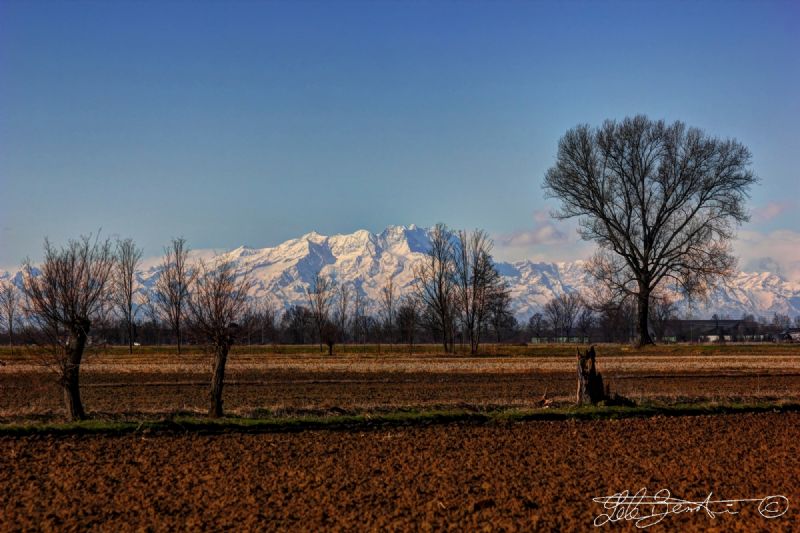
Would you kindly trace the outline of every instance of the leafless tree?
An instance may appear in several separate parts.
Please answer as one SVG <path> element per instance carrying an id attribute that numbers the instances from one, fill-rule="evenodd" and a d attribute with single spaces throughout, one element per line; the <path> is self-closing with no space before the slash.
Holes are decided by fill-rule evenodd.
<path id="1" fill-rule="evenodd" d="M 595 318 L 593 310 L 588 306 L 582 303 L 576 319 L 576 327 L 581 336 L 581 342 L 591 343 L 591 330 L 595 323 Z"/>
<path id="2" fill-rule="evenodd" d="M 510 308 L 511 297 L 508 288 L 502 283 L 498 283 L 490 295 L 489 304 L 489 313 L 488 320 L 495 333 L 496 342 L 500 343 L 503 330 L 510 330 L 516 328 L 516 320 L 513 315 Z"/>
<path id="3" fill-rule="evenodd" d="M 454 279 L 455 263 L 453 235 L 446 225 L 438 223 L 431 232 L 431 246 L 420 263 L 416 264 L 414 286 L 417 297 L 424 308 L 424 313 L 433 323 L 434 329 L 440 332 L 445 352 L 451 352 L 453 348 L 454 334 L 454 324 L 456 312 L 456 292 Z"/>
<path id="4" fill-rule="evenodd" d="M 490 255 L 493 243 L 484 230 L 476 230 L 473 232 L 459 231 L 454 256 L 454 268 L 455 290 L 461 322 L 470 344 L 470 353 L 474 355 L 478 352 L 481 335 L 489 315 L 492 299 L 498 291 L 503 290 L 502 282 Z"/>
<path id="5" fill-rule="evenodd" d="M 403 297 L 397 312 L 397 322 L 400 335 L 407 343 L 409 347 L 409 355 L 413 355 L 413 350 L 416 334 L 420 321 L 420 306 L 415 294 L 409 294 Z"/>
<path id="6" fill-rule="evenodd" d="M 530 317 L 528 321 L 528 331 L 532 338 L 536 338 L 538 343 L 540 342 L 546 325 L 546 321 L 543 315 L 537 312 Z"/>
<path id="7" fill-rule="evenodd" d="M 394 281 L 392 276 L 389 279 L 381 290 L 380 299 L 380 314 L 383 319 L 384 330 L 390 343 L 394 343 L 394 333 L 396 308 L 396 299 Z"/>
<path id="8" fill-rule="evenodd" d="M 339 287 L 337 293 L 335 319 L 338 332 L 341 338 L 341 341 L 344 342 L 346 337 L 350 313 L 350 302 L 352 290 L 349 285 L 342 283 Z"/>
<path id="9" fill-rule="evenodd" d="M 558 294 L 545 304 L 544 308 L 544 312 L 551 324 L 557 337 L 565 337 L 568 343 L 572 333 L 573 326 L 582 306 L 580 294 L 574 293 L 565 293 L 563 292 Z"/>
<path id="10" fill-rule="evenodd" d="M 370 306 L 370 302 L 358 289 L 354 289 L 353 310 L 351 321 L 352 338 L 354 342 L 366 343 L 366 335 L 368 328 L 368 321 L 367 310 Z"/>
<path id="11" fill-rule="evenodd" d="M 254 285 L 248 273 L 238 271 L 232 262 L 225 261 L 209 266 L 201 262 L 186 301 L 188 313 L 188 325 L 196 338 L 209 345 L 213 353 L 213 363 L 210 393 L 210 401 L 209 416 L 218 417 L 223 416 L 223 404 L 222 397 L 224 381 L 225 367 L 230 348 L 235 342 L 241 330 L 239 325 L 247 309 L 248 294 Z"/>
<path id="12" fill-rule="evenodd" d="M 112 280 L 112 298 L 115 308 L 121 316 L 126 326 L 129 349 L 129 353 L 133 353 L 135 309 L 134 311 L 135 275 L 142 256 L 142 249 L 137 247 L 134 241 L 130 238 L 116 241 L 116 260 Z"/>
<path id="13" fill-rule="evenodd" d="M 19 320 L 20 303 L 20 292 L 14 282 L 10 281 L 0 284 L 0 316 L 5 323 L 6 330 L 8 334 L 8 342 L 13 355 L 14 337 L 14 330 L 15 326 Z"/>
<path id="14" fill-rule="evenodd" d="M 771 323 L 774 328 L 779 331 L 785 330 L 790 327 L 791 323 L 791 319 L 788 314 L 784 314 L 775 312 L 773 316 Z"/>
<path id="15" fill-rule="evenodd" d="M 85 419 L 85 413 L 80 394 L 79 377 L 80 366 L 93 322 L 99 320 L 108 302 L 108 287 L 114 265 L 114 259 L 110 241 L 87 237 L 76 240 L 70 240 L 63 248 L 56 248 L 46 239 L 44 246 L 44 259 L 38 270 L 28 259 L 23 266 L 23 282 L 22 291 L 25 297 L 25 314 L 43 337 L 43 341 L 49 348 L 51 365 L 56 369 L 64 394 L 68 417 L 73 420 Z"/>
<path id="16" fill-rule="evenodd" d="M 667 294 L 656 291 L 651 294 L 650 311 L 650 322 L 655 336 L 658 341 L 663 341 L 666 332 L 666 328 L 668 321 L 675 318 L 677 309 L 674 300 Z"/>
<path id="17" fill-rule="evenodd" d="M 254 328 L 259 335 L 259 344 L 266 344 L 268 338 L 272 342 L 276 341 L 277 325 L 277 313 L 275 304 L 271 298 L 267 297 L 257 303 L 254 310 L 256 323 Z"/>
<path id="18" fill-rule="evenodd" d="M 154 329 L 156 334 L 155 338 L 156 344 L 161 344 L 161 335 L 163 322 L 164 322 L 159 305 L 157 305 L 155 296 L 152 291 L 144 291 L 141 296 L 140 307 L 142 310 L 146 319 Z"/>
<path id="19" fill-rule="evenodd" d="M 284 312 L 281 318 L 281 327 L 290 342 L 297 344 L 303 344 L 313 336 L 313 315 L 306 307 L 299 305 L 293 305 Z"/>
<path id="20" fill-rule="evenodd" d="M 181 351 L 182 325 L 187 303 L 189 287 L 193 280 L 194 274 L 188 262 L 189 249 L 184 238 L 174 238 L 169 246 L 165 248 L 165 255 L 162 262 L 160 275 L 155 282 L 154 301 L 169 324 L 176 338 L 178 355 Z"/>
<path id="21" fill-rule="evenodd" d="M 333 333 L 331 330 L 330 312 L 335 292 L 336 284 L 330 277 L 317 272 L 306 292 L 317 333 L 321 352 L 323 343 L 328 344 L 329 349 L 329 353 L 332 353 L 331 334 Z"/>
<path id="22" fill-rule="evenodd" d="M 737 225 L 749 219 L 744 205 L 750 188 L 757 180 L 749 168 L 751 156 L 747 148 L 735 140 L 719 140 L 677 121 L 670 125 L 640 115 L 620 122 L 606 121 L 599 129 L 583 125 L 568 131 L 560 140 L 556 163 L 546 174 L 544 187 L 548 196 L 560 200 L 562 206 L 555 216 L 562 219 L 578 217 L 581 237 L 598 242 L 600 249 L 590 266 L 590 273 L 617 292 L 634 296 L 637 304 L 638 345 L 652 344 L 648 328 L 650 294 L 664 282 L 689 294 L 704 294 L 714 282 L 731 274 L 735 261 L 730 252 L 730 241 Z"/>

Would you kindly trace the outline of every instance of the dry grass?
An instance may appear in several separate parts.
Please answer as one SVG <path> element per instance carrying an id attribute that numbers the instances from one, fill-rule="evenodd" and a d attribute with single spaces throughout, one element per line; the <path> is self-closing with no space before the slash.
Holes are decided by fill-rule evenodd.
<path id="1" fill-rule="evenodd" d="M 485 354 L 474 357 L 464 355 L 437 353 L 435 345 L 420 346 L 418 354 L 410 355 L 400 346 L 361 345 L 344 345 L 335 356 L 322 355 L 314 345 L 238 346 L 230 358 L 229 370 L 297 370 L 307 372 L 375 373 L 380 372 L 485 373 L 515 373 L 526 372 L 561 373 L 574 371 L 576 345 L 487 345 Z M 682 374 L 732 372 L 750 372 L 793 373 L 800 372 L 800 344 L 665 345 L 636 350 L 626 345 L 597 344 L 598 362 L 602 371 L 621 373 L 677 373 Z M 207 373 L 210 362 L 209 356 L 196 347 L 190 347 L 190 353 L 179 355 L 170 347 L 137 347 L 132 355 L 123 347 L 106 347 L 88 355 L 81 370 L 96 373 Z M 6 365 L 0 367 L 0 373 L 47 372 L 34 350 L 17 348 L 13 357 L 5 346 L 0 355 Z"/>

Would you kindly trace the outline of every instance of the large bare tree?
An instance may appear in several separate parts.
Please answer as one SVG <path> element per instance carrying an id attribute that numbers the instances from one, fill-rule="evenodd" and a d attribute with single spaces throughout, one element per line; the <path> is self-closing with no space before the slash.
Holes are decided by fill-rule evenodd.
<path id="1" fill-rule="evenodd" d="M 165 248 L 165 255 L 162 261 L 160 274 L 156 281 L 153 300 L 170 326 L 176 338 L 178 355 L 181 353 L 182 326 L 186 309 L 189 287 L 192 281 L 194 274 L 188 262 L 189 252 L 185 239 L 181 237 L 173 239 L 170 245 Z"/>
<path id="2" fill-rule="evenodd" d="M 544 184 L 547 195 L 560 201 L 560 209 L 555 215 L 561 219 L 578 217 L 581 237 L 597 242 L 600 249 L 591 264 L 590 273 L 617 292 L 634 296 L 638 304 L 637 323 L 639 345 L 653 343 L 648 328 L 650 294 L 662 284 L 670 284 L 688 294 L 704 294 L 714 282 L 731 274 L 735 261 L 730 252 L 730 243 L 736 226 L 748 218 L 745 205 L 749 189 L 757 180 L 750 168 L 751 155 L 747 148 L 735 140 L 721 140 L 678 122 L 668 124 L 639 115 L 619 122 L 607 121 L 599 128 L 582 125 L 569 130 L 559 141 L 556 164 L 547 171 Z"/>
<path id="3" fill-rule="evenodd" d="M 135 311 L 134 306 L 135 284 L 135 275 L 142 257 L 142 249 L 137 247 L 133 239 L 116 240 L 116 261 L 112 279 L 112 297 L 116 310 L 121 316 L 125 324 L 129 349 L 129 353 L 133 353 Z"/>
<path id="4" fill-rule="evenodd" d="M 114 257 L 110 241 L 87 237 L 76 240 L 71 240 L 62 248 L 55 247 L 46 239 L 44 246 L 44 258 L 42 264 L 37 268 L 27 259 L 23 266 L 23 291 L 25 298 L 25 312 L 27 317 L 36 328 L 49 349 L 49 362 L 58 372 L 60 384 L 63 388 L 68 417 L 73 420 L 85 419 L 85 413 L 80 394 L 79 377 L 80 365 L 87 345 L 92 324 L 101 318 L 108 302 L 108 287 L 114 265 Z"/>
<path id="5" fill-rule="evenodd" d="M 425 314 L 433 323 L 434 329 L 440 333 L 445 352 L 451 352 L 454 344 L 454 324 L 456 312 L 456 292 L 454 279 L 455 265 L 454 234 L 444 224 L 439 223 L 430 231 L 431 245 L 424 257 L 415 267 L 414 271 L 415 275 L 414 284 L 416 295 L 424 310 Z"/>
<path id="6" fill-rule="evenodd" d="M 10 280 L 0 284 L 0 317 L 5 323 L 6 330 L 8 335 L 8 342 L 13 355 L 14 337 L 14 330 L 15 326 L 19 320 L 20 302 L 20 292 L 16 285 Z"/>
<path id="7" fill-rule="evenodd" d="M 209 416 L 218 417 L 223 416 L 223 404 L 222 397 L 226 362 L 229 352 L 241 330 L 240 324 L 247 310 L 247 296 L 254 285 L 248 273 L 238 271 L 232 262 L 223 261 L 209 266 L 201 262 L 186 301 L 188 312 L 188 325 L 196 338 L 210 346 L 213 352 L 213 363 L 210 393 L 210 401 Z"/>

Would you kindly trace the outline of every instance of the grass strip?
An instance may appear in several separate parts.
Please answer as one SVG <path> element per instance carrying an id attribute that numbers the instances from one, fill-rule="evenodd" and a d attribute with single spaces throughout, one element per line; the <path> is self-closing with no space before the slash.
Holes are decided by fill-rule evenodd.
<path id="1" fill-rule="evenodd" d="M 509 423 L 535 421 L 596 420 L 664 416 L 689 416 L 771 412 L 800 412 L 800 403 L 785 403 L 766 402 L 754 403 L 643 405 L 633 407 L 611 406 L 592 406 L 538 409 L 507 409 L 488 411 L 479 411 L 458 409 L 421 411 L 401 410 L 386 413 L 370 414 L 260 418 L 241 418 L 225 417 L 217 419 L 187 416 L 177 416 L 165 419 L 134 421 L 112 421 L 97 419 L 60 423 L 0 424 L 0 436 L 51 436 L 96 434 L 117 435 L 132 433 L 169 433 L 173 434 L 193 432 L 202 434 L 235 433 L 292 432 L 311 430 L 365 430 L 389 427 L 460 423 Z"/>

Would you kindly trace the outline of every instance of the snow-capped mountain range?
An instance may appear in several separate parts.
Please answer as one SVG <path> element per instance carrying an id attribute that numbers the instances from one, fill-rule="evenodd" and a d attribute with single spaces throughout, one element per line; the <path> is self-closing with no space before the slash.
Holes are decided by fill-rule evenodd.
<path id="1" fill-rule="evenodd" d="M 363 229 L 350 234 L 327 236 L 312 232 L 274 247 L 260 248 L 240 247 L 222 254 L 224 259 L 234 261 L 242 269 L 250 272 L 256 283 L 256 297 L 271 297 L 278 307 L 286 308 L 294 304 L 307 304 L 306 289 L 317 272 L 332 276 L 339 283 L 350 284 L 370 301 L 377 302 L 381 290 L 391 277 L 399 295 L 410 290 L 414 277 L 414 264 L 421 259 L 430 244 L 429 229 L 411 226 L 389 226 L 377 235 Z M 690 310 L 684 301 L 679 306 L 681 312 L 699 318 L 708 318 L 714 313 L 736 317 L 748 312 L 758 316 L 770 317 L 776 312 L 793 316 L 800 315 L 800 283 L 788 281 L 773 273 L 767 272 L 749 273 L 739 272 L 728 285 L 719 285 L 705 302 L 695 302 Z M 559 292 L 586 291 L 594 281 L 585 273 L 583 261 L 544 263 L 526 261 L 498 262 L 497 268 L 508 284 L 512 298 L 512 310 L 519 320 L 525 320 Z M 138 276 L 141 291 L 147 291 L 152 287 L 160 272 L 158 260 L 146 261 Z M 20 273 L 0 272 L 0 279 L 20 280 Z"/>

